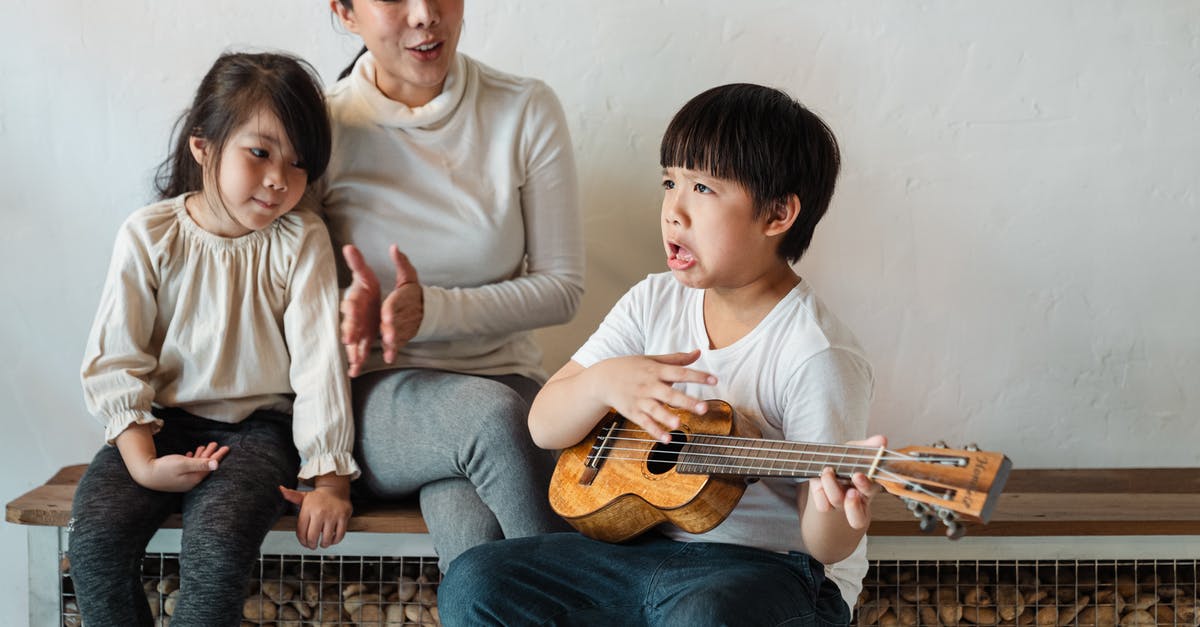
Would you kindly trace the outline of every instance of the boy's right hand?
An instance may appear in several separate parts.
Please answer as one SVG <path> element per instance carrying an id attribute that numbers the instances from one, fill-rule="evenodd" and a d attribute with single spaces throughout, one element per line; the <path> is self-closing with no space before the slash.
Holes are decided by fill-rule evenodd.
<path id="1" fill-rule="evenodd" d="M 214 441 L 205 446 L 200 446 L 193 452 L 189 452 L 185 455 L 174 454 L 145 460 L 141 463 L 127 464 L 131 475 L 137 483 L 146 488 L 166 492 L 187 492 L 204 480 L 210 473 L 218 468 L 219 463 L 229 452 L 229 446 L 218 447 Z"/>
<path id="2" fill-rule="evenodd" d="M 700 350 L 690 352 L 656 355 L 619 357 L 602 361 L 592 367 L 598 388 L 596 392 L 598 398 L 624 416 L 640 426 L 655 439 L 665 443 L 670 442 L 669 431 L 678 428 L 681 420 L 668 409 L 668 405 L 698 414 L 707 412 L 707 405 L 700 399 L 695 398 L 674 387 L 673 383 L 694 383 L 713 386 L 718 381 L 713 374 L 685 367 L 699 359 Z"/>

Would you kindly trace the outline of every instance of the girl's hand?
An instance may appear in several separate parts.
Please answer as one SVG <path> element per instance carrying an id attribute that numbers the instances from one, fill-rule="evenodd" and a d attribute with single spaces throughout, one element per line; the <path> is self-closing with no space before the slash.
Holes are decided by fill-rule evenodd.
<path id="1" fill-rule="evenodd" d="M 384 301 L 380 315 L 380 332 L 382 343 L 384 361 L 389 364 L 394 361 L 398 350 L 416 335 L 424 316 L 423 303 L 423 291 L 418 279 L 417 272 L 405 255 L 401 253 L 396 245 L 392 245 L 388 251 L 396 269 L 396 279 L 394 288 Z"/>
<path id="2" fill-rule="evenodd" d="M 193 452 L 189 452 L 185 455 L 172 454 L 147 460 L 137 468 L 129 467 L 131 475 L 143 487 L 159 491 L 180 493 L 190 491 L 210 474 L 218 468 L 219 463 L 229 452 L 229 446 L 218 447 L 214 441 L 204 446 L 200 446 Z"/>
<path id="3" fill-rule="evenodd" d="M 860 472 L 853 474 L 849 485 L 844 485 L 843 480 L 836 478 L 833 468 L 825 467 L 820 477 L 809 480 L 809 488 L 810 502 L 818 511 L 823 513 L 835 510 L 844 511 L 848 523 L 852 529 L 859 530 L 867 529 L 871 521 L 870 501 L 881 489 L 879 485 L 867 478 L 865 474 Z M 846 442 L 849 445 L 876 448 L 887 446 L 886 438 L 880 434 L 866 440 Z"/>
<path id="4" fill-rule="evenodd" d="M 594 379 L 601 388 L 596 392 L 598 398 L 641 427 L 654 438 L 665 443 L 670 441 L 669 431 L 679 427 L 680 419 L 668 409 L 668 405 L 698 414 L 706 413 L 707 407 L 704 402 L 673 387 L 673 383 L 683 382 L 713 385 L 718 380 L 711 374 L 684 367 L 698 360 L 700 350 L 663 355 L 622 357 L 605 360 L 594 365 Z"/>
<path id="5" fill-rule="evenodd" d="M 354 245 L 345 245 L 342 250 L 343 256 L 352 275 L 351 285 L 344 293 L 340 306 L 342 317 L 340 330 L 347 357 L 349 376 L 353 377 L 360 374 L 362 366 L 366 361 L 375 332 L 379 328 L 380 298 L 380 286 L 377 278 L 365 261 L 360 251 Z"/>
<path id="6" fill-rule="evenodd" d="M 299 543 L 309 549 L 326 548 L 338 543 L 344 538 L 353 509 L 349 497 L 349 478 L 345 476 L 326 475 L 317 478 L 317 484 L 312 491 L 303 492 L 279 486 L 284 499 L 301 507 L 297 522 L 296 535 Z"/>

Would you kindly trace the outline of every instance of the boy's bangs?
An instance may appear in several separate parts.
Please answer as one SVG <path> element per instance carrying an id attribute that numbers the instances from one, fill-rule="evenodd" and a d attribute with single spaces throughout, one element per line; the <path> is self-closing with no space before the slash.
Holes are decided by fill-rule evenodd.
<path id="1" fill-rule="evenodd" d="M 739 161 L 736 148 L 739 133 L 723 120 L 698 110 L 693 116 L 677 116 L 665 132 L 660 152 L 660 167 L 679 167 L 708 174 L 721 179 L 740 181 L 740 169 L 735 164 Z"/>

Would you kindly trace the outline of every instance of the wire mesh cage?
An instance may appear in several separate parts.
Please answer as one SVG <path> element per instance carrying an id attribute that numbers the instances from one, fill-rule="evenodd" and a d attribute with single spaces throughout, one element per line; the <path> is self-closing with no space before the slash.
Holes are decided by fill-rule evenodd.
<path id="1" fill-rule="evenodd" d="M 1018 561 L 872 561 L 856 611 L 856 624 L 885 626 L 1014 625 L 1104 627 L 1148 626 L 1200 626 L 1197 616 L 1197 575 L 1199 560 L 1030 560 Z"/>
<path id="2" fill-rule="evenodd" d="M 277 627 L 390 626 L 439 625 L 436 595 L 440 575 L 435 557 L 261 555 L 257 563 L 243 604 L 243 625 L 273 625 Z M 147 553 L 141 564 L 143 588 L 157 626 L 168 627 L 179 593 L 179 566 L 177 554 Z M 64 555 L 61 564 L 61 614 L 64 627 L 83 626 L 69 573 L 69 557 Z"/>
<path id="3" fill-rule="evenodd" d="M 1058 560 L 932 561 L 872 560 L 854 618 L 857 625 L 903 626 L 1014 625 L 1100 627 L 1156 626 L 1200 627 L 1200 560 Z M 439 625 L 435 593 L 440 577 L 435 557 L 262 555 L 259 560 L 243 606 L 244 625 L 308 626 Z M 142 563 L 142 578 L 148 602 L 159 626 L 168 626 L 178 592 L 178 560 L 176 554 L 147 554 Z M 61 610 L 64 627 L 82 626 L 64 555 L 62 562 Z"/>

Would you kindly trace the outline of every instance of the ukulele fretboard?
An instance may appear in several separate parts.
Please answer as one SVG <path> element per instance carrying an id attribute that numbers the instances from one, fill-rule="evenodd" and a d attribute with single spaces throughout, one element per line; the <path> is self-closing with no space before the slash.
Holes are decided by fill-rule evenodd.
<path id="1" fill-rule="evenodd" d="M 862 472 L 869 466 L 878 449 L 775 440 L 765 440 L 724 436 L 692 435 L 679 452 L 677 472 L 684 474 L 704 474 L 734 476 L 777 477 L 816 477 L 826 467 L 832 467 L 837 475 L 847 477 L 856 472 Z"/>

